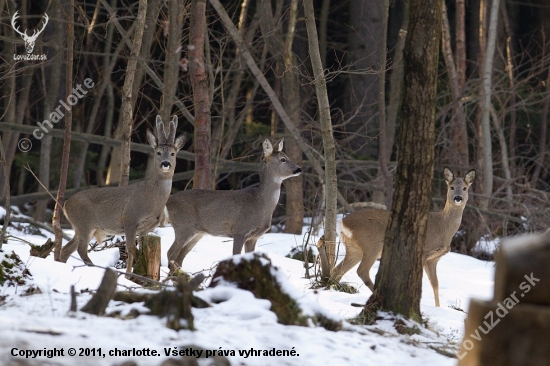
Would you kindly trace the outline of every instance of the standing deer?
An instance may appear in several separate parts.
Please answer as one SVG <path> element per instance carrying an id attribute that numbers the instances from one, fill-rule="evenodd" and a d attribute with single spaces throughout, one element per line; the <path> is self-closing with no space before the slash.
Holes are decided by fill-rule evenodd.
<path id="1" fill-rule="evenodd" d="M 462 178 L 455 178 L 450 168 L 444 167 L 444 177 L 448 186 L 446 203 L 442 211 L 429 213 L 427 226 L 426 239 L 423 248 L 422 262 L 434 292 L 435 304 L 439 308 L 439 291 L 436 267 L 439 260 L 442 256 L 449 252 L 451 241 L 461 224 L 462 214 L 468 199 L 468 190 L 475 178 L 476 170 L 471 170 Z M 357 273 L 367 286 L 374 292 L 374 285 L 369 276 L 370 269 L 374 263 L 381 255 L 384 243 L 384 239 L 389 219 L 390 212 L 386 210 L 366 209 L 349 214 L 341 221 L 341 236 L 346 248 L 345 259 L 337 265 L 332 272 L 335 279 L 339 281 L 343 275 L 360 262 Z"/>
<path id="2" fill-rule="evenodd" d="M 273 212 L 279 200 L 281 184 L 283 180 L 300 174 L 302 169 L 288 158 L 282 151 L 283 147 L 283 139 L 279 140 L 273 147 L 269 140 L 265 139 L 263 143 L 263 154 L 260 171 L 260 182 L 259 186 L 230 191 L 202 190 L 190 190 L 182 191 L 170 196 L 167 205 L 168 215 L 175 232 L 175 240 L 168 252 L 169 266 L 172 270 L 181 265 L 185 257 L 205 234 L 216 236 L 225 236 L 233 238 L 233 254 L 240 254 L 244 245 L 246 253 L 255 250 L 256 240 L 270 229 Z"/>
<path id="3" fill-rule="evenodd" d="M 64 206 L 65 215 L 75 230 L 75 236 L 62 249 L 59 261 L 66 262 L 70 255 L 77 249 L 80 256 L 86 264 L 93 265 L 87 254 L 88 244 L 94 236 L 98 243 L 102 242 L 106 235 L 125 235 L 126 239 L 127 259 L 127 273 L 131 273 L 136 249 L 136 234 L 143 234 L 151 231 L 158 226 L 171 191 L 172 180 L 176 163 L 176 155 L 186 142 L 186 134 L 175 138 L 178 119 L 175 115 L 170 123 L 169 134 L 165 133 L 164 125 L 161 118 L 157 115 L 156 122 L 157 140 L 151 131 L 147 129 L 147 140 L 155 152 L 153 170 L 150 178 L 127 186 L 97 188 L 79 192 L 67 200 Z"/>

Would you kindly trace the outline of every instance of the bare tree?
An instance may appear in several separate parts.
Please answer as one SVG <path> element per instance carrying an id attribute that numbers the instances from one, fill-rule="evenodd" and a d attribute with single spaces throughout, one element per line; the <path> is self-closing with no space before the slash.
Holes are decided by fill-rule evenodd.
<path id="1" fill-rule="evenodd" d="M 72 124 L 72 106 L 69 106 L 65 118 L 64 137 L 62 158 L 60 176 L 58 189 L 52 222 L 55 238 L 54 260 L 59 261 L 62 244 L 63 234 L 61 226 L 61 219 L 68 173 L 70 149 Z M 73 57 L 74 41 L 75 37 L 74 32 L 74 0 L 69 0 L 68 7 L 65 9 L 67 21 L 67 39 L 65 87 L 65 100 L 68 100 L 72 92 L 73 76 Z"/>
<path id="2" fill-rule="evenodd" d="M 491 81 L 492 77 L 493 61 L 497 35 L 498 11 L 500 0 L 493 0 L 491 8 L 491 11 L 487 44 L 487 50 L 485 54 L 485 59 L 483 75 L 483 93 L 481 113 L 482 113 L 481 122 L 483 145 L 482 149 L 483 153 L 483 181 L 482 196 L 479 202 L 482 208 L 487 209 L 490 196 L 493 190 L 493 173 L 492 150 L 491 138 L 490 117 L 492 85 Z"/>
<path id="3" fill-rule="evenodd" d="M 211 189 L 210 155 L 211 157 L 210 147 L 211 133 L 210 100 L 208 82 L 208 77 L 205 62 L 204 49 L 206 26 L 206 0 L 193 0 L 191 6 L 190 44 L 189 46 L 190 68 L 193 90 L 193 95 L 195 111 L 195 124 L 193 145 L 195 154 L 195 174 L 193 180 L 193 188 L 198 189 Z"/>
<path id="4" fill-rule="evenodd" d="M 441 34 L 441 0 L 411 0 L 410 5 L 409 33 L 407 37 L 404 54 L 405 74 L 401 124 L 399 138 L 399 149 L 394 196 L 389 222 L 385 237 L 379 272 L 377 274 L 374 292 L 368 303 L 416 319 L 421 319 L 420 307 L 422 272 L 422 249 L 425 239 L 429 207 L 430 207 L 434 157 L 436 84 L 439 46 L 439 38 Z"/>
<path id="5" fill-rule="evenodd" d="M 308 37 L 309 51 L 313 69 L 315 90 L 317 95 L 318 109 L 320 117 L 321 131 L 323 142 L 325 162 L 325 169 L 324 184 L 326 185 L 325 194 L 325 202 L 326 206 L 325 215 L 324 235 L 325 239 L 325 247 L 328 259 L 329 271 L 334 267 L 336 255 L 336 225 L 337 203 L 337 180 L 335 156 L 335 145 L 333 135 L 329 101 L 326 86 L 326 80 L 319 50 L 318 36 L 315 21 L 314 9 L 312 0 L 303 0 Z"/>
<path id="6" fill-rule="evenodd" d="M 9 224 L 11 211 L 10 210 L 10 189 L 9 180 L 5 180 L 3 187 L 1 184 L 0 189 L 2 192 L 2 196 L 6 198 L 5 208 L 6 212 L 3 221 L 4 219 L 2 230 L 0 234 L 0 249 L 1 251 L 4 240 L 7 235 L 7 228 Z M 5 172 L 7 166 L 5 157 L 5 153 L 1 136 L 0 139 L 0 171 Z M 0 10 L 2 9 L 0 6 Z"/>
<path id="7" fill-rule="evenodd" d="M 136 28 L 134 32 L 131 53 L 130 57 L 128 61 L 125 75 L 125 79 L 122 91 L 122 132 L 121 137 L 122 141 L 121 152 L 121 178 L 119 184 L 121 186 L 128 185 L 130 164 L 130 147 L 133 124 L 133 111 L 132 94 L 136 72 L 137 65 L 143 38 L 147 8 L 147 0 L 139 0 L 138 14 L 136 20 Z"/>

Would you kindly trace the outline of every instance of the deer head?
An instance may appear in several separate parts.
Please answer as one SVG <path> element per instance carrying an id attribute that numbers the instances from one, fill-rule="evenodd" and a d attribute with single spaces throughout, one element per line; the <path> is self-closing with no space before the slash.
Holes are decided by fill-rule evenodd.
<path id="1" fill-rule="evenodd" d="M 44 22 L 42 28 L 39 30 L 34 30 L 31 36 L 27 35 L 27 29 L 25 32 L 21 32 L 16 24 L 16 19 L 19 18 L 17 10 L 13 16 L 11 22 L 12 28 L 21 36 L 25 43 L 26 52 L 29 54 L 32 53 L 34 48 L 37 37 L 42 33 L 46 26 L 48 22 L 49 18 L 45 12 L 44 16 Z"/>

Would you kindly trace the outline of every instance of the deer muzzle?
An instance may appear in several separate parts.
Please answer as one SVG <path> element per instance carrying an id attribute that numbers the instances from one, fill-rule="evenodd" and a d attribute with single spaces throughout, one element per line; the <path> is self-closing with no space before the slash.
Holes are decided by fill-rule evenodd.
<path id="1" fill-rule="evenodd" d="M 170 169 L 171 167 L 171 166 L 170 162 L 166 161 L 163 161 L 161 164 L 161 169 L 166 170 Z"/>
<path id="2" fill-rule="evenodd" d="M 455 203 L 461 203 L 463 200 L 462 196 L 455 196 L 454 199 Z"/>
<path id="3" fill-rule="evenodd" d="M 293 174 L 298 175 L 302 172 L 302 170 L 299 166 L 297 169 L 293 171 Z"/>

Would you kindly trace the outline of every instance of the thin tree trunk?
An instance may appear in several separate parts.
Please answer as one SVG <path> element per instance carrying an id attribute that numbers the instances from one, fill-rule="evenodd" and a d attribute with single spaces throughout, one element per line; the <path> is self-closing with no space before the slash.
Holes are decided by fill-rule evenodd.
<path id="1" fill-rule="evenodd" d="M 47 64 L 42 66 L 45 91 L 44 107 L 43 112 L 43 120 L 50 120 L 49 114 L 54 110 L 56 101 L 57 101 L 60 89 L 61 74 L 63 61 L 63 57 L 57 56 Z M 48 134 L 44 134 L 40 144 L 40 159 L 38 176 L 43 185 L 48 189 L 50 188 L 50 167 L 51 159 L 52 137 Z M 56 43 L 51 49 L 57 52 L 62 49 L 65 38 L 64 25 L 62 22 L 56 22 L 54 28 L 54 33 L 51 38 Z M 46 210 L 49 200 L 41 200 L 36 203 L 34 215 L 33 216 L 36 221 L 43 222 L 46 220 Z M 59 2 L 53 2 L 49 15 L 59 19 L 61 13 L 58 6 Z M 45 192 L 45 189 L 39 184 L 38 192 Z"/>
<path id="2" fill-rule="evenodd" d="M 303 139 L 300 132 L 295 126 L 283 107 L 279 99 L 273 89 L 268 82 L 263 73 L 259 68 L 247 47 L 244 40 L 232 22 L 219 0 L 209 0 L 212 5 L 220 17 L 220 20 L 229 33 L 237 45 L 242 51 L 241 56 L 244 60 L 252 73 L 266 93 L 282 121 L 288 129 L 313 167 L 314 171 L 321 177 L 326 175 L 319 162 L 313 153 L 311 148 Z M 353 211 L 339 191 L 338 194 L 338 201 L 349 211 Z"/>
<path id="3" fill-rule="evenodd" d="M 509 165 L 509 160 L 506 142 L 503 130 L 502 129 L 500 121 L 495 110 L 491 104 L 491 118 L 493 125 L 498 137 L 500 148 L 502 164 L 502 168 L 506 182 L 506 192 L 510 207 L 513 203 L 512 178 Z"/>
<path id="4" fill-rule="evenodd" d="M 11 212 L 10 207 L 10 190 L 9 179 L 4 184 L 0 186 L 0 190 L 2 191 L 2 196 L 5 197 L 5 209 L 6 213 L 3 219 L 3 225 L 2 230 L 0 234 L 0 250 L 2 249 L 3 243 L 7 235 L 7 229 L 9 224 Z M 4 173 L 7 168 L 7 166 L 5 157 L 5 153 L 1 136 L 0 138 L 0 171 Z M 3 5 L 0 9 L 0 13 L 3 9 Z"/>
<path id="5" fill-rule="evenodd" d="M 136 28 L 133 37 L 133 42 L 130 57 L 128 61 L 125 75 L 125 79 L 122 91 L 122 121 L 121 138 L 122 142 L 121 151 L 121 175 L 119 185 L 123 186 L 127 185 L 129 180 L 130 158 L 130 147 L 133 124 L 133 110 L 132 95 L 138 60 L 140 53 L 145 25 L 145 21 L 147 9 L 147 0 L 140 0 L 136 22 Z"/>
<path id="6" fill-rule="evenodd" d="M 132 111 L 136 103 L 139 92 L 139 89 L 146 71 L 153 73 L 143 61 L 150 58 L 150 50 L 156 28 L 156 24 L 160 7 L 160 0 L 148 0 L 145 28 L 143 35 L 143 40 L 140 54 L 142 59 L 137 66 L 132 93 Z M 106 8 L 112 18 L 110 24 L 114 24 L 120 34 L 125 39 L 117 47 L 116 55 L 118 48 L 124 44 L 131 50 L 133 42 L 130 38 L 138 24 L 135 22 L 131 25 L 129 30 L 126 32 L 119 23 L 113 6 L 109 5 L 106 0 L 101 0 L 102 5 Z M 120 148 L 112 148 L 110 163 L 105 183 L 108 184 L 120 182 L 121 164 Z M 120 139 L 123 122 L 123 114 L 119 112 L 119 119 L 114 134 L 115 138 Z M 156 74 L 150 75 L 157 86 L 162 90 L 162 82 Z M 112 0 L 112 4 L 116 4 L 116 0 Z"/>
<path id="7" fill-rule="evenodd" d="M 175 95 L 179 77 L 182 34 L 181 34 L 183 23 L 183 4 L 181 0 L 169 0 L 168 5 L 169 28 L 166 48 L 164 70 L 162 97 L 161 101 L 160 114 L 162 120 L 165 125 L 166 130 L 168 130 L 171 113 L 176 97 Z"/>
<path id="8" fill-rule="evenodd" d="M 304 0 L 303 2 L 308 36 L 309 52 L 311 60 L 314 78 L 314 83 L 317 97 L 324 151 L 325 163 L 325 176 L 326 192 L 325 197 L 326 203 L 324 237 L 325 235 L 325 247 L 327 254 L 330 270 L 334 267 L 336 255 L 336 226 L 337 204 L 337 180 L 335 156 L 335 145 L 332 130 L 332 125 L 330 113 L 330 106 L 327 93 L 325 76 L 320 57 L 318 38 L 315 20 L 314 9 L 312 0 Z"/>
<path id="9" fill-rule="evenodd" d="M 506 43 L 506 67 L 508 74 L 511 93 L 510 98 L 510 104 L 512 107 L 510 111 L 509 140 L 509 158 L 511 174 L 515 175 L 516 170 L 515 166 L 516 144 L 517 119 L 516 104 L 515 82 L 512 49 L 512 40 L 513 32 L 511 28 L 506 7 L 506 3 L 503 3 L 501 8 L 503 15 L 503 19 L 507 36 Z"/>
<path id="10" fill-rule="evenodd" d="M 456 32 L 456 70 L 458 83 L 459 93 L 462 94 L 466 79 L 466 38 L 465 25 L 466 15 L 465 0 L 456 0 L 456 10 L 455 14 Z M 445 19 L 449 19 L 446 16 Z"/>
<path id="11" fill-rule="evenodd" d="M 387 164 L 389 159 L 386 154 L 388 143 L 388 135 L 386 115 L 386 95 L 385 91 L 387 55 L 386 49 L 387 39 L 387 29 L 389 5 L 389 0 L 383 0 L 382 19 L 382 43 L 384 47 L 380 52 L 380 68 L 378 76 L 379 83 L 378 88 L 379 122 L 380 120 L 380 140 L 378 158 L 381 173 L 384 178 L 385 186 L 385 197 L 384 201 L 387 208 L 391 207 L 392 203 L 393 180 L 388 170 Z"/>
<path id="12" fill-rule="evenodd" d="M 491 137 L 490 118 L 492 75 L 492 70 L 494 54 L 496 42 L 498 15 L 498 11 L 500 0 L 493 0 L 491 10 L 487 48 L 483 72 L 483 97 L 481 125 L 482 129 L 483 149 L 483 183 L 482 196 L 480 202 L 480 207 L 484 209 L 488 209 L 489 198 L 492 192 L 493 184 L 493 175 L 492 152 Z"/>
<path id="13" fill-rule="evenodd" d="M 301 111 L 300 88 L 299 76 L 296 69 L 297 68 L 296 57 L 292 51 L 296 22 L 298 11 L 298 0 L 291 0 L 290 7 L 287 30 L 284 42 L 284 72 L 282 80 L 283 88 L 283 102 L 287 111 L 298 129 L 301 129 Z M 287 220 L 285 224 L 285 233 L 301 234 L 303 226 L 304 210 L 303 176 L 301 175 L 287 180 L 285 184 L 286 196 L 285 205 Z M 293 139 L 287 140 L 285 150 L 290 159 L 299 165 L 302 165 L 303 155 L 301 149 Z M 289 133 L 288 128 L 285 132 Z"/>
<path id="14" fill-rule="evenodd" d="M 537 156 L 535 169 L 531 178 L 531 183 L 532 187 L 536 188 L 540 175 L 542 168 L 544 168 L 545 159 L 547 154 L 546 145 L 546 140 L 548 121 L 548 115 L 550 104 L 550 69 L 549 67 L 546 82 L 546 88 L 543 108 L 542 113 L 540 130 L 539 137 L 539 141 L 538 156 Z"/>
<path id="15" fill-rule="evenodd" d="M 403 53 L 407 32 L 409 20 L 409 0 L 403 0 L 403 22 L 399 33 L 399 37 L 395 48 L 393 66 L 390 78 L 390 92 L 388 109 L 387 114 L 387 139 L 386 160 L 390 161 L 395 140 L 395 134 L 397 122 L 397 118 L 401 102 L 404 70 L 403 59 Z"/>
<path id="16" fill-rule="evenodd" d="M 69 105 L 65 117 L 64 139 L 59 184 L 52 222 L 52 226 L 55 236 L 54 260 L 59 261 L 62 244 L 63 234 L 61 227 L 61 223 L 62 211 L 64 203 L 64 198 L 67 180 L 71 139 L 72 119 L 72 106 Z M 66 9 L 67 15 L 67 51 L 65 85 L 65 100 L 67 101 L 72 92 L 73 76 L 73 66 L 74 30 L 74 0 L 69 0 L 68 9 Z"/>
<path id="17" fill-rule="evenodd" d="M 456 66 L 453 57 L 451 45 L 451 35 L 446 6 L 443 2 L 442 15 L 442 48 L 448 75 L 451 92 L 453 100 L 452 109 L 452 114 L 449 133 L 451 141 L 451 147 L 446 159 L 448 163 L 454 166 L 467 166 L 469 163 L 468 144 L 468 140 L 466 122 L 466 117 L 461 100 L 462 95 L 461 78 L 464 77 L 464 71 L 459 71 Z M 457 35 L 457 50 L 458 48 L 458 33 Z M 459 60 L 463 62 L 465 66 L 465 60 Z"/>
<path id="18" fill-rule="evenodd" d="M 395 189 L 388 227 L 386 231 L 380 266 L 376 279 L 374 292 L 368 304 L 376 304 L 383 309 L 403 314 L 419 321 L 421 317 L 420 306 L 422 275 L 422 250 L 426 235 L 429 206 L 430 207 L 434 157 L 436 84 L 438 61 L 439 44 L 441 32 L 441 0 L 412 0 L 410 10 L 409 31 L 405 47 L 404 57 L 405 73 L 402 118 L 399 137 L 399 150 Z"/>
<path id="19" fill-rule="evenodd" d="M 326 64 L 327 54 L 327 38 L 328 22 L 330 6 L 330 0 L 322 0 L 321 11 L 319 22 L 319 45 L 321 58 L 321 62 L 324 68 L 328 67 Z"/>
<path id="20" fill-rule="evenodd" d="M 190 70 L 193 89 L 193 94 L 195 113 L 194 145 L 195 159 L 195 174 L 193 180 L 193 189 L 210 189 L 211 185 L 210 158 L 211 154 L 210 150 L 211 130 L 210 105 L 207 71 L 205 67 L 204 48 L 204 33 L 206 25 L 206 0 L 193 0 L 191 6 L 191 20 L 189 42 Z"/>

